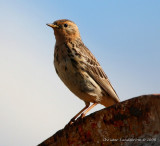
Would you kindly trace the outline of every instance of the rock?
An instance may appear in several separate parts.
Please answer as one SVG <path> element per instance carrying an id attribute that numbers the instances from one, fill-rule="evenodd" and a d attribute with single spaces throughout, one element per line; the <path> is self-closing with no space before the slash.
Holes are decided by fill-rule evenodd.
<path id="1" fill-rule="evenodd" d="M 38 146 L 65 146 L 69 145 L 74 146 L 98 146 L 96 145 L 105 146 L 113 145 L 115 146 L 126 145 L 126 146 L 130 145 L 141 146 L 151 146 L 149 145 L 160 146 L 160 94 L 158 95 L 145 95 L 133 98 L 114 105 L 91 114 L 83 119 L 78 119 L 75 123 L 70 126 L 66 126 L 64 129 L 60 130 L 52 136 L 40 144 Z"/>

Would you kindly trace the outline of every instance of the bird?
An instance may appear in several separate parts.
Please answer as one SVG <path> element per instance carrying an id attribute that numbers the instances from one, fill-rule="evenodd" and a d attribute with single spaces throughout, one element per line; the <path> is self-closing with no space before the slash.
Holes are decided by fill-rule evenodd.
<path id="1" fill-rule="evenodd" d="M 119 102 L 120 102 L 120 100 L 117 94 L 107 76 L 103 70 L 101 66 L 97 60 L 91 52 L 84 44 L 81 38 L 80 33 L 78 27 L 73 21 L 66 19 L 59 19 L 61 20 L 57 20 L 52 23 L 48 23 L 47 25 L 52 28 L 53 28 L 56 41 L 54 51 L 54 64 L 55 70 L 58 75 L 63 82 L 68 88 L 71 92 L 84 101 L 85 105 L 85 107 L 79 112 L 70 120 L 69 124 L 73 124 L 79 116 L 83 119 L 87 113 L 94 107 L 98 104 L 105 105 L 103 106 L 108 107 Z M 90 106 L 91 102 L 93 104 Z"/>

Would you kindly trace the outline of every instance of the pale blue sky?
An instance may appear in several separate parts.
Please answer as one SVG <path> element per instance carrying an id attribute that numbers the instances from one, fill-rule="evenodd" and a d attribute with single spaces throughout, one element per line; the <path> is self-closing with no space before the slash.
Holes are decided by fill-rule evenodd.
<path id="1" fill-rule="evenodd" d="M 38 0 L 13 0 L 0 0 L 0 102 L 0 134 L 1 136 L 0 145 L 7 146 L 32 146 L 36 145 L 52 135 L 58 130 L 63 128 L 68 121 L 84 106 L 84 103 L 76 97 L 65 87 L 56 74 L 53 65 L 53 54 L 55 39 L 52 30 L 45 25 L 58 19 L 62 19 L 66 18 L 72 20 L 78 25 L 82 39 L 86 45 L 93 53 L 99 61 L 122 101 L 133 97 L 145 94 L 160 93 L 160 18 L 160 0 L 137 0 L 131 1 L 123 0 L 87 1 L 83 0 L 79 1 L 60 1 L 50 0 L 46 1 Z M 104 107 L 98 106 L 89 113 Z"/>

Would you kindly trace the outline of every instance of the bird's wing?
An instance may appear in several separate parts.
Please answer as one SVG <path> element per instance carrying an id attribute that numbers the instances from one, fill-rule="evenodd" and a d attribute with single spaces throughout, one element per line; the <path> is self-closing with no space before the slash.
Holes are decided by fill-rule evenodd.
<path id="1" fill-rule="evenodd" d="M 83 57 L 86 60 L 83 63 L 86 65 L 88 74 L 91 76 L 108 95 L 109 96 L 113 98 L 115 99 L 113 100 L 120 101 L 117 94 L 114 89 L 109 80 L 107 76 L 100 65 L 97 60 L 87 47 L 86 47 L 82 42 L 78 44 L 77 48 L 81 49 L 80 50 L 80 52 L 79 52 Z"/>

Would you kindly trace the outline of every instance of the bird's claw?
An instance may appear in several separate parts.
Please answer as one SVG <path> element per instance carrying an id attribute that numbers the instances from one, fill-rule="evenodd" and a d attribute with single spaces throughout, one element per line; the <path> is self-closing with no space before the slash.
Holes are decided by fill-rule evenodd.
<path id="1" fill-rule="evenodd" d="M 65 127 L 70 126 L 76 121 L 75 118 L 72 118 L 70 121 Z M 77 119 L 82 119 L 86 116 L 85 115 L 83 112 L 80 117 Z"/>
<path id="2" fill-rule="evenodd" d="M 68 125 L 72 125 L 75 121 L 75 119 L 73 117 L 68 124 Z"/>
<path id="3" fill-rule="evenodd" d="M 73 119 L 71 119 L 67 125 L 64 127 L 66 128 L 72 125 L 75 121 L 74 117 Z"/>
<path id="4" fill-rule="evenodd" d="M 85 116 L 85 114 L 83 112 L 80 117 L 82 120 Z"/>

